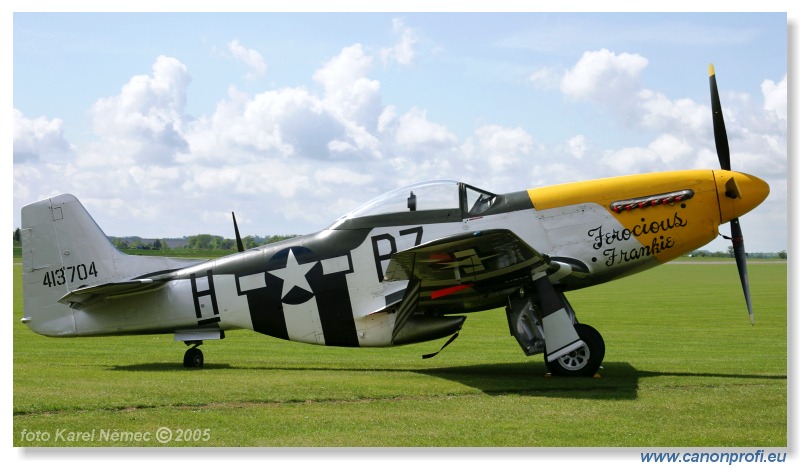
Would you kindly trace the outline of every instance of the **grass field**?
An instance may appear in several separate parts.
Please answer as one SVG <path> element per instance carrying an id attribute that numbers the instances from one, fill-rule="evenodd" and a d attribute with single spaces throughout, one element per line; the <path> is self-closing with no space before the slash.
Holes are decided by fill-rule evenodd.
<path id="1" fill-rule="evenodd" d="M 185 346 L 168 336 L 56 339 L 38 336 L 22 325 L 21 265 L 14 264 L 13 365 L 13 445 L 18 446 L 165 446 L 156 440 L 160 427 L 172 432 L 167 446 L 344 446 L 697 447 L 786 447 L 787 443 L 787 266 L 783 262 L 749 264 L 756 324 L 753 328 L 748 319 L 734 264 L 711 263 L 671 264 L 632 277 L 568 295 L 581 321 L 596 327 L 605 337 L 607 351 L 601 379 L 547 378 L 541 356 L 525 357 L 510 334 L 502 310 L 470 315 L 458 339 L 434 359 L 422 360 L 420 355 L 437 350 L 444 340 L 390 349 L 337 349 L 285 342 L 247 331 L 231 331 L 225 340 L 205 343 L 205 368 L 184 370 L 181 361 Z M 85 436 L 92 441 L 67 441 Z"/>

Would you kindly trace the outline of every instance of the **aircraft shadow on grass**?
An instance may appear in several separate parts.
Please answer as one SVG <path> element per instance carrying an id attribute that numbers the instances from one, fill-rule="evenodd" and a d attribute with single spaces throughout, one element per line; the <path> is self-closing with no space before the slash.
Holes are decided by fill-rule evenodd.
<path id="1" fill-rule="evenodd" d="M 374 373 L 416 373 L 459 383 L 478 390 L 488 395 L 537 395 L 568 398 L 608 400 L 635 400 L 638 396 L 640 378 L 668 377 L 734 379 L 787 380 L 786 375 L 767 375 L 712 373 L 669 372 L 638 370 L 626 362 L 605 362 L 600 372 L 600 378 L 577 378 L 549 377 L 543 363 L 507 363 L 431 368 L 343 368 L 334 366 L 300 367 L 278 366 L 248 367 L 233 366 L 229 364 L 205 364 L 205 371 L 221 370 L 253 370 L 299 372 L 331 372 L 340 371 Z M 110 370 L 133 372 L 143 371 L 194 372 L 172 362 L 113 366 Z"/>

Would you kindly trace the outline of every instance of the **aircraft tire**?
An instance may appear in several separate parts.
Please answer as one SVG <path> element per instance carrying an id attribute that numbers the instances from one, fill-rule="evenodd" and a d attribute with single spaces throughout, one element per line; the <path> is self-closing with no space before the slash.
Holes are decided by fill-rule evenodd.
<path id="1" fill-rule="evenodd" d="M 551 362 L 545 361 L 546 366 L 552 375 L 563 376 L 572 376 L 593 377 L 598 371 L 604 357 L 605 351 L 605 346 L 604 341 L 600 333 L 592 327 L 584 324 L 576 324 L 575 327 L 579 337 L 586 345 Z"/>
<path id="2" fill-rule="evenodd" d="M 184 366 L 188 368 L 202 367 L 204 360 L 202 351 L 196 347 L 190 347 L 185 353 L 183 361 Z"/>

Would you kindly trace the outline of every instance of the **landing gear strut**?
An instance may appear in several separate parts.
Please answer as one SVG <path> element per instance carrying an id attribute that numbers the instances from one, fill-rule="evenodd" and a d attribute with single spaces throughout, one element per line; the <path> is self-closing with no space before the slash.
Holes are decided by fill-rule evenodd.
<path id="1" fill-rule="evenodd" d="M 204 359 L 202 351 L 197 346 L 202 345 L 202 341 L 185 341 L 186 344 L 192 346 L 186 350 L 183 361 L 184 367 L 191 368 L 198 368 L 203 366 Z"/>
<path id="2" fill-rule="evenodd" d="M 605 353 L 605 343 L 599 332 L 590 326 L 578 323 L 574 311 L 563 293 L 554 289 L 545 276 L 539 280 L 529 291 L 535 291 L 535 294 L 528 293 L 523 289 L 516 295 L 509 297 L 509 304 L 506 310 L 511 334 L 516 338 L 524 353 L 529 356 L 544 353 L 546 366 L 550 374 L 560 376 L 576 376 L 591 377 L 595 375 L 601 366 Z M 551 361 L 547 359 L 552 350 L 548 351 L 548 330 L 551 338 L 550 346 L 553 346 L 552 340 L 565 333 L 576 334 L 583 344 Z M 560 329 L 547 328 L 546 312 L 554 310 L 564 315 L 561 324 L 557 324 Z M 574 326 L 574 332 L 570 331 Z"/>

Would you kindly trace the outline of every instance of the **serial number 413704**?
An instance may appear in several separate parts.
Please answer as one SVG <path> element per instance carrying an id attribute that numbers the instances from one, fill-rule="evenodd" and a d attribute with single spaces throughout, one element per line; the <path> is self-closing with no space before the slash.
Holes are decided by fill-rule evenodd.
<path id="1" fill-rule="evenodd" d="M 91 277 L 97 277 L 98 273 L 94 261 L 87 265 L 83 263 L 72 266 L 65 266 L 61 268 L 46 272 L 43 281 L 43 286 L 52 287 L 64 285 L 68 281 L 73 284 L 76 281 L 84 281 Z"/>

